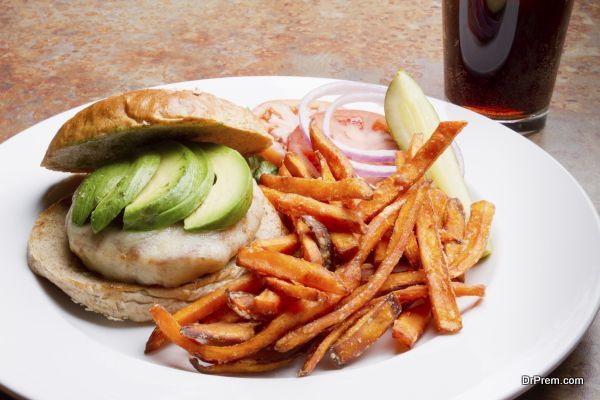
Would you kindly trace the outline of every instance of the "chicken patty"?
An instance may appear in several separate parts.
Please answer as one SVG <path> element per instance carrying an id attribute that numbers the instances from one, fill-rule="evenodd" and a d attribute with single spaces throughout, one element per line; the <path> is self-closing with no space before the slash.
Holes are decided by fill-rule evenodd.
<path id="1" fill-rule="evenodd" d="M 80 227 L 72 223 L 71 218 L 72 206 L 67 215 L 66 226 L 70 249 L 77 255 L 88 268 L 106 277 L 117 281 L 169 287 L 175 287 L 191 281 L 203 275 L 214 272 L 226 265 L 230 259 L 236 255 L 239 249 L 252 241 L 255 237 L 260 225 L 264 212 L 264 204 L 266 200 L 261 190 L 255 184 L 253 194 L 253 201 L 245 217 L 234 225 L 224 230 L 198 233 L 185 231 L 181 223 L 157 230 L 142 232 L 123 231 L 119 226 L 112 225 L 97 234 L 93 234 L 90 223 Z"/>

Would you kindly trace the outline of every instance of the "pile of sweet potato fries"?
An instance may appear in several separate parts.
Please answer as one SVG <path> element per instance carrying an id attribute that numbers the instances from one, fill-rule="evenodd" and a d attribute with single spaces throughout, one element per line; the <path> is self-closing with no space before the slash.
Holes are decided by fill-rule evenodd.
<path id="1" fill-rule="evenodd" d="M 172 314 L 157 305 L 150 309 L 157 326 L 146 343 L 146 352 L 151 352 L 171 341 L 189 352 L 191 364 L 201 373 L 222 374 L 256 373 L 280 368 L 302 353 L 309 353 L 298 375 L 307 376 L 327 354 L 334 365 L 341 366 L 359 357 L 391 327 L 393 339 L 410 349 L 420 337 L 431 319 L 439 332 L 454 333 L 462 329 L 461 314 L 455 298 L 461 296 L 485 296 L 485 286 L 464 284 L 464 275 L 484 254 L 495 206 L 485 200 L 471 204 L 468 220 L 459 201 L 448 197 L 423 175 L 467 123 L 461 122 L 443 122 L 425 143 L 420 135 L 415 135 L 408 150 L 397 152 L 395 174 L 377 183 L 373 188 L 355 173 L 348 159 L 315 125 L 311 125 L 311 141 L 317 167 L 308 164 L 305 156 L 292 153 L 286 155 L 277 175 L 262 175 L 260 182 L 264 194 L 288 222 L 292 233 L 278 238 L 256 241 L 239 251 L 236 262 L 249 272 Z"/>

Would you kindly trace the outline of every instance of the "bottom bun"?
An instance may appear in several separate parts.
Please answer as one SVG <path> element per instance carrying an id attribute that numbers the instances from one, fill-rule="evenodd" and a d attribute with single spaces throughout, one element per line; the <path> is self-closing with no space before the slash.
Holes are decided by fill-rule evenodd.
<path id="1" fill-rule="evenodd" d="M 87 310 L 99 313 L 112 320 L 128 320 L 142 322 L 151 320 L 149 310 L 152 305 L 159 304 L 173 312 L 243 274 L 245 270 L 237 266 L 234 259 L 218 271 L 200 278 L 190 283 L 171 288 L 124 283 L 108 280 L 87 269 L 76 255 L 70 251 L 65 224 L 65 220 L 70 204 L 70 200 L 62 200 L 42 212 L 36 221 L 30 236 L 28 246 L 28 264 L 33 272 L 48 279 L 71 297 L 74 302 L 80 304 Z M 284 235 L 286 231 L 277 213 L 270 203 L 266 200 L 264 214 L 256 238 L 261 239 Z"/>

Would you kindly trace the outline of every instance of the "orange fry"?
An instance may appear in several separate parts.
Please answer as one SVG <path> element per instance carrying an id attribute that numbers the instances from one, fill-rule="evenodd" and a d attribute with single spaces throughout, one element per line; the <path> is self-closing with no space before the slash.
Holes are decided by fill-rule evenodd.
<path id="1" fill-rule="evenodd" d="M 193 339 L 202 343 L 221 345 L 237 343 L 243 342 L 251 338 L 255 334 L 254 329 L 257 324 L 245 322 L 243 323 L 218 323 L 202 324 L 197 323 L 181 327 L 181 334 L 186 337 Z"/>
<path id="2" fill-rule="evenodd" d="M 405 256 L 408 262 L 412 267 L 417 269 L 421 267 L 421 264 L 419 246 L 415 235 L 413 231 L 410 236 L 405 253 Z"/>
<path id="3" fill-rule="evenodd" d="M 243 248 L 238 252 L 237 259 L 237 264 L 260 274 L 298 282 L 310 287 L 332 293 L 341 294 L 346 294 L 347 291 L 340 279 L 333 273 L 320 265 L 309 262 L 287 255 L 266 250 L 254 248 Z"/>
<path id="4" fill-rule="evenodd" d="M 219 364 L 206 366 L 201 365 L 197 358 L 190 358 L 190 362 L 198 372 L 205 374 L 243 375 L 261 373 L 275 370 L 289 364 L 290 362 L 294 360 L 295 356 L 292 356 L 281 360 L 273 361 L 260 361 L 253 359 L 243 359 L 223 364 Z"/>
<path id="5" fill-rule="evenodd" d="M 379 182 L 372 199 L 360 201 L 357 207 L 366 222 L 369 220 L 385 207 L 393 201 L 421 178 L 424 174 L 450 144 L 454 138 L 465 126 L 467 122 L 459 121 L 446 121 L 439 124 L 436 130 L 429 139 L 417 152 L 414 157 L 407 161 L 397 173 Z"/>
<path id="6" fill-rule="evenodd" d="M 465 236 L 465 216 L 463 207 L 461 203 L 457 198 L 449 199 L 446 209 L 446 212 L 443 221 L 444 230 L 457 239 L 463 240 Z M 449 265 L 451 265 L 464 246 L 463 243 L 453 241 L 449 241 L 443 245 L 448 259 Z"/>
<path id="7" fill-rule="evenodd" d="M 408 191 L 405 204 L 401 208 L 395 223 L 386 257 L 370 280 L 358 290 L 354 291 L 345 299 L 347 302 L 332 312 L 288 333 L 276 342 L 275 349 L 281 352 L 288 351 L 307 342 L 319 334 L 324 330 L 342 321 L 372 299 L 388 277 L 400 259 L 405 248 L 410 233 L 413 229 L 419 209 L 429 187 L 429 182 L 413 187 Z"/>
<path id="8" fill-rule="evenodd" d="M 373 256 L 373 260 L 374 264 L 378 265 L 382 262 L 385 257 L 386 252 L 389 241 L 389 239 L 383 238 L 382 238 L 380 242 L 378 242 L 375 248 Z"/>
<path id="9" fill-rule="evenodd" d="M 358 216 L 348 210 L 338 206 L 320 202 L 312 198 L 290 193 L 284 193 L 261 186 L 264 194 L 277 210 L 285 214 L 298 217 L 305 215 L 310 215 L 314 217 L 329 229 L 335 231 L 344 231 L 349 232 L 362 233 L 364 229 L 364 224 Z"/>
<path id="10" fill-rule="evenodd" d="M 254 298 L 254 307 L 257 313 L 267 316 L 274 316 L 279 312 L 282 305 L 282 301 L 279 295 L 268 289 L 264 289 L 259 295 Z"/>
<path id="11" fill-rule="evenodd" d="M 316 175 L 316 169 L 311 163 L 310 166 L 308 162 L 294 153 L 290 152 L 287 152 L 284 159 L 284 164 L 287 169 L 293 177 L 310 178 L 314 178 Z"/>
<path id="12" fill-rule="evenodd" d="M 309 226 L 305 223 L 303 219 L 299 218 L 292 217 L 295 229 L 297 234 L 300 239 L 300 245 L 302 258 L 303 258 L 307 261 L 321 265 L 325 264 L 324 263 L 323 257 L 317 244 L 312 238 L 310 234 L 310 230 Z"/>
<path id="13" fill-rule="evenodd" d="M 422 133 L 415 133 L 411 138 L 407 151 L 408 158 L 410 159 L 414 158 L 419 149 L 423 146 L 424 142 L 424 137 Z"/>
<path id="14" fill-rule="evenodd" d="M 247 274 L 225 285 L 206 295 L 201 297 L 192 303 L 180 309 L 174 313 L 173 317 L 179 324 L 186 325 L 201 320 L 219 309 L 227 303 L 227 291 L 232 290 L 246 290 L 250 291 L 258 289 L 261 285 L 260 279 L 252 274 Z M 151 334 L 146 344 L 145 353 L 149 353 L 158 349 L 168 342 L 159 329 L 155 328 Z"/>
<path id="15" fill-rule="evenodd" d="M 430 188 L 430 195 L 438 229 L 438 230 L 443 228 L 444 218 L 446 211 L 447 204 L 449 199 L 444 192 L 437 188 Z"/>
<path id="16" fill-rule="evenodd" d="M 282 165 L 284 157 L 284 151 L 282 147 L 279 143 L 275 142 L 269 147 L 258 155 L 278 167 Z"/>
<path id="17" fill-rule="evenodd" d="M 241 319 L 239 315 L 230 309 L 228 305 L 225 305 L 215 312 L 200 320 L 200 323 L 204 324 L 221 323 L 233 323 L 240 322 Z"/>
<path id="18" fill-rule="evenodd" d="M 317 159 L 319 163 L 321 175 L 321 177 L 324 181 L 329 182 L 333 182 L 336 180 L 328 164 L 326 159 L 323 156 L 320 151 L 316 150 L 314 154 Z"/>
<path id="19" fill-rule="evenodd" d="M 494 205 L 486 201 L 479 201 L 472 204 L 469 221 L 466 228 L 466 234 L 465 238 L 466 244 L 461 253 L 456 258 L 449 268 L 450 273 L 453 278 L 461 275 L 477 263 L 483 254 L 489 237 L 491 224 L 495 210 Z"/>
<path id="20" fill-rule="evenodd" d="M 227 303 L 231 310 L 232 310 L 245 320 L 255 321 L 259 321 L 264 319 L 264 315 L 258 313 L 254 306 L 254 300 L 255 296 L 253 294 L 241 291 L 229 291 L 227 294 Z"/>
<path id="21" fill-rule="evenodd" d="M 333 362 L 338 366 L 343 365 L 357 358 L 385 333 L 385 332 L 392 324 L 400 312 L 402 308 L 399 302 L 392 296 L 387 296 L 381 303 L 375 306 L 361 318 L 341 336 L 336 343 L 332 346 L 330 356 Z"/>
<path id="22" fill-rule="evenodd" d="M 395 165 L 397 170 L 401 169 L 408 157 L 406 152 L 400 151 L 396 151 L 395 154 Z"/>
<path id="23" fill-rule="evenodd" d="M 278 176 L 284 176 L 288 177 L 292 176 L 291 174 L 285 165 L 286 164 L 281 164 L 278 171 Z"/>
<path id="24" fill-rule="evenodd" d="M 402 289 L 393 291 L 388 293 L 393 295 L 398 302 L 404 302 L 413 301 L 426 298 L 428 297 L 428 289 L 426 285 L 414 285 Z M 456 297 L 470 296 L 481 297 L 485 296 L 485 285 L 470 285 L 460 282 L 452 282 L 451 285 Z M 372 302 L 378 301 L 385 297 L 385 295 L 372 300 Z"/>
<path id="25" fill-rule="evenodd" d="M 267 286 L 269 286 L 272 290 L 293 298 L 314 301 L 329 301 L 329 295 L 325 292 L 309 287 L 296 283 L 289 282 L 275 277 L 265 277 L 264 280 Z"/>
<path id="26" fill-rule="evenodd" d="M 350 233 L 335 232 L 331 232 L 330 235 L 337 256 L 343 260 L 347 260 L 355 255 L 358 249 L 358 235 Z"/>
<path id="27" fill-rule="evenodd" d="M 450 333 L 459 331 L 462 327 L 461 317 L 451 285 L 446 262 L 439 236 L 436 219 L 430 197 L 428 194 L 419 213 L 417 221 L 417 238 L 420 250 L 422 266 L 425 276 L 429 293 L 435 325 L 439 331 Z"/>
<path id="28" fill-rule="evenodd" d="M 321 201 L 331 201 L 351 199 L 369 199 L 373 196 L 373 191 L 369 185 L 362 179 L 358 178 L 347 178 L 333 182 L 320 179 L 316 179 L 292 177 L 285 177 L 266 174 L 262 174 L 260 181 L 261 185 L 286 193 L 293 193 L 312 198 Z"/>
<path id="29" fill-rule="evenodd" d="M 312 146 L 315 151 L 319 151 L 326 160 L 334 176 L 337 180 L 354 177 L 356 175 L 352 166 L 346 156 L 334 145 L 332 141 L 323 134 L 317 124 L 313 121 L 310 125 L 310 135 Z"/>
<path id="30" fill-rule="evenodd" d="M 287 254 L 291 254 L 297 249 L 299 244 L 298 237 L 295 233 L 275 238 L 267 239 L 262 239 L 256 240 L 249 245 L 253 247 L 263 248 L 263 249 L 282 253 Z"/>
<path id="31" fill-rule="evenodd" d="M 180 334 L 181 327 L 175 318 L 159 305 L 153 306 L 150 310 L 151 315 L 159 328 L 169 340 L 206 362 L 221 364 L 247 357 L 258 352 L 271 344 L 284 334 L 295 327 L 313 319 L 331 308 L 331 304 L 324 302 L 319 303 L 300 300 L 289 306 L 287 310 L 275 318 L 261 331 L 245 342 L 228 346 L 214 346 L 201 344 Z"/>
<path id="32" fill-rule="evenodd" d="M 402 312 L 400 316 L 394 321 L 392 332 L 392 337 L 408 348 L 412 348 L 416 341 L 421 337 L 431 318 L 431 307 L 428 301 L 424 303 L 414 306 Z"/>
<path id="33" fill-rule="evenodd" d="M 380 289 L 380 292 L 387 292 L 391 291 L 396 290 L 402 287 L 418 284 L 425 282 L 425 273 L 421 270 L 417 270 L 415 271 L 407 271 L 395 273 L 392 273 L 385 282 Z"/>

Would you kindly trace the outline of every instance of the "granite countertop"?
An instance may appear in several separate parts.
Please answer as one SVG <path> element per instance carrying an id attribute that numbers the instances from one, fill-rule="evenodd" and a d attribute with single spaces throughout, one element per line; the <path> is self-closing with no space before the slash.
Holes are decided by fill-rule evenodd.
<path id="1" fill-rule="evenodd" d="M 418 0 L 409 2 L 349 1 L 306 2 L 302 1 L 179 1 L 159 3 L 150 0 L 112 1 L 48 1 L 22 2 L 0 0 L 0 143 L 35 123 L 80 104 L 122 91 L 166 83 L 222 76 L 255 75 L 297 75 L 331 77 L 387 84 L 398 67 L 403 66 L 418 80 L 429 95 L 443 99 L 442 33 L 440 1 Z M 600 96 L 600 3 L 592 0 L 580 0 L 575 3 L 546 129 L 528 137 L 552 155 L 574 175 L 591 197 L 596 208 L 600 208 Z M 600 399 L 600 321 L 598 317 L 575 351 L 553 372 L 552 376 L 584 376 L 584 386 L 539 386 L 522 395 L 521 399 Z"/>

